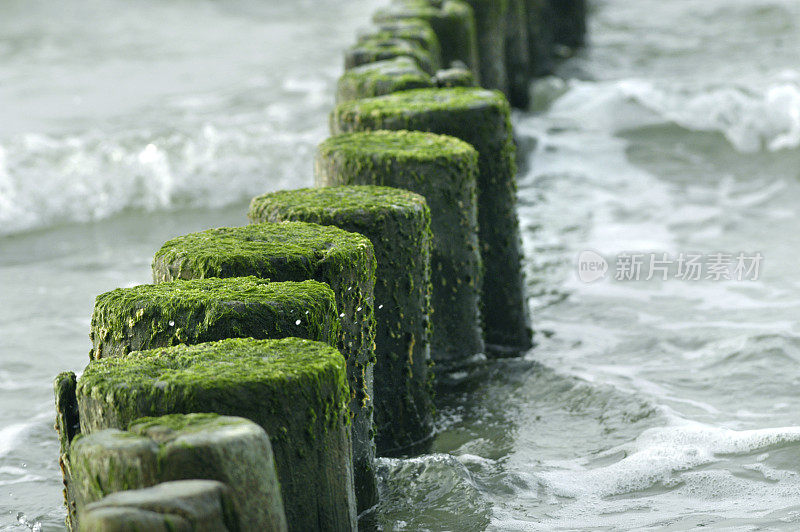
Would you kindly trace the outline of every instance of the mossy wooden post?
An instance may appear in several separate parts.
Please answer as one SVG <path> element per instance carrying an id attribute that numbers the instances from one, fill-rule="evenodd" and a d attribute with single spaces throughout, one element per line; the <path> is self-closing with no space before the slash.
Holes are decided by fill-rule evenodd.
<path id="1" fill-rule="evenodd" d="M 69 451 L 71 443 L 80 433 L 79 414 L 76 398 L 77 379 L 74 372 L 62 372 L 54 379 L 54 389 L 56 413 L 55 429 L 58 435 L 59 443 L 59 467 L 62 473 L 63 489 L 63 496 L 67 510 L 66 525 L 73 528 L 77 513 L 74 503 L 69 502 L 75 500 L 75 495 L 69 468 Z"/>
<path id="2" fill-rule="evenodd" d="M 480 84 L 484 87 L 499 90 L 508 95 L 508 73 L 506 65 L 506 40 L 507 20 L 510 0 L 466 0 L 472 7 L 475 15 L 480 71 Z"/>
<path id="3" fill-rule="evenodd" d="M 347 186 L 342 187 L 294 190 L 267 194 L 253 199 L 249 213 L 250 220 L 256 223 L 292 220 L 335 226 L 367 236 L 373 244 L 377 261 L 375 293 L 376 339 L 376 360 L 374 380 L 374 393 L 377 454 L 385 456 L 424 450 L 433 436 L 433 409 L 429 377 L 430 331 L 430 261 L 431 245 L 430 212 L 423 197 L 415 193 L 394 188 L 369 186 Z"/>
<path id="4" fill-rule="evenodd" d="M 83 435 L 72 442 L 67 463 L 72 497 L 68 502 L 71 517 L 76 513 L 79 517 L 87 506 L 113 493 L 149 487 L 161 482 L 200 479 L 219 481 L 228 486 L 232 494 L 233 509 L 242 529 L 255 532 L 288 530 L 270 442 L 265 430 L 248 419 L 210 414 L 175 414 L 156 418 L 142 418 L 131 423 L 127 432 L 116 429 L 107 429 Z"/>
<path id="5" fill-rule="evenodd" d="M 132 531 L 165 532 L 233 531 L 249 528 L 238 519 L 233 510 L 234 499 L 229 487 L 219 482 L 206 480 L 185 480 L 164 483 L 148 488 L 118 492 L 88 506 L 80 518 L 80 532 L 113 532 Z"/>
<path id="6" fill-rule="evenodd" d="M 334 227 L 296 222 L 287 222 L 280 224 L 264 224 L 233 228 L 220 228 L 187 235 L 168 241 L 156 254 L 152 265 L 155 282 L 195 278 L 255 276 L 274 281 L 297 281 L 312 279 L 329 284 L 335 293 L 342 329 L 337 345 L 347 361 L 351 396 L 350 407 L 353 417 L 353 450 L 356 491 L 360 512 L 377 503 L 377 487 L 374 469 L 373 410 L 372 398 L 375 330 L 373 300 L 376 264 L 372 245 L 366 237 Z"/>
<path id="7" fill-rule="evenodd" d="M 232 339 L 189 346 L 183 345 L 138 352 L 125 357 L 107 358 L 91 362 L 79 379 L 76 390 L 82 433 L 89 434 L 108 428 L 122 429 L 141 417 L 181 413 L 209 412 L 246 418 L 260 425 L 270 436 L 289 530 L 301 532 L 312 530 L 355 530 L 357 513 L 354 498 L 346 362 L 339 352 L 326 344 L 303 339 L 289 338 L 275 340 Z"/>
<path id="8" fill-rule="evenodd" d="M 118 430 L 113 432 L 103 432 L 92 438 L 82 434 L 74 438 L 62 462 L 62 470 L 65 487 L 65 502 L 67 510 L 67 525 L 69 530 L 77 530 L 79 523 L 79 518 L 88 503 L 94 502 L 109 494 L 122 490 L 153 486 L 158 482 L 158 445 L 151 441 Z"/>
<path id="9" fill-rule="evenodd" d="M 477 37 L 474 14 L 471 7 L 462 0 L 445 0 L 436 4 L 423 0 L 402 0 L 380 9 L 373 15 L 373 20 L 377 25 L 410 19 L 420 19 L 429 23 L 438 37 L 442 53 L 442 66 L 448 68 L 456 61 L 461 62 L 475 73 L 476 79 L 479 75 L 479 67 Z"/>
<path id="10" fill-rule="evenodd" d="M 468 69 L 460 67 L 451 67 L 453 68 L 443 69 L 438 71 L 435 76 L 436 82 L 436 86 L 440 88 L 465 87 L 474 87 L 477 85 L 473 73 Z"/>
<path id="11" fill-rule="evenodd" d="M 275 282 L 251 276 L 225 279 L 215 278 L 171 281 L 155 285 L 144 285 L 113 290 L 97 297 L 92 317 L 90 337 L 93 344 L 91 359 L 125 355 L 130 352 L 184 343 L 189 344 L 240 337 L 250 337 L 258 339 L 296 337 L 326 342 L 335 347 L 341 331 L 334 293 L 328 285 L 315 281 L 289 282 Z"/>
<path id="12" fill-rule="evenodd" d="M 373 62 L 345 71 L 338 81 L 336 99 L 337 103 L 363 98 L 379 96 L 396 92 L 418 88 L 428 88 L 436 86 L 436 80 L 430 75 L 422 70 L 411 57 L 398 57 L 396 58 Z"/>
<path id="13" fill-rule="evenodd" d="M 584 46 L 586 41 L 587 15 L 587 5 L 586 0 L 547 0 L 549 5 L 549 11 L 552 18 L 552 29 L 554 43 L 570 48 L 578 48 Z"/>
<path id="14" fill-rule="evenodd" d="M 60 458 L 64 458 L 69 448 L 71 442 L 80 431 L 77 405 L 74 400 L 75 396 L 76 378 L 75 374 L 71 372 L 62 372 L 54 379 L 54 389 L 56 413 L 56 417 L 55 428 L 59 438 L 60 454 Z"/>
<path id="15" fill-rule="evenodd" d="M 281 492 L 271 442 L 265 430 L 253 422 L 244 418 L 211 414 L 174 414 L 158 417 L 140 418 L 129 424 L 127 431 L 158 443 L 159 481 L 203 479 L 219 481 L 228 486 L 233 496 L 233 506 L 239 519 L 241 530 L 264 531 L 268 530 L 287 531 L 287 525 Z"/>
<path id="16" fill-rule="evenodd" d="M 478 153 L 471 145 L 453 137 L 413 131 L 378 131 L 347 134 L 331 137 L 318 147 L 315 165 L 315 178 L 317 185 L 324 186 L 376 184 L 411 190 L 424 196 L 431 210 L 434 244 L 431 258 L 433 315 L 432 355 L 435 360 L 464 359 L 484 351 L 479 304 L 482 275 L 478 243 L 477 200 Z"/>
<path id="17" fill-rule="evenodd" d="M 406 19 L 397 21 L 384 23 L 380 25 L 373 31 L 360 34 L 358 38 L 359 43 L 399 38 L 414 43 L 430 54 L 433 64 L 437 65 L 441 65 L 441 47 L 438 39 L 430 24 L 423 20 L 417 19 Z"/>
<path id="18" fill-rule="evenodd" d="M 425 49 L 415 41 L 391 36 L 375 36 L 375 37 L 363 40 L 349 48 L 345 54 L 345 69 L 351 69 L 363 65 L 383 60 L 392 59 L 399 57 L 408 57 L 414 60 L 423 71 L 431 75 L 435 73 L 439 66 L 438 60 L 433 57 L 430 51 Z"/>
<path id="19" fill-rule="evenodd" d="M 532 76 L 543 76 L 551 74 L 553 70 L 553 39 L 549 0 L 526 0 L 526 13 L 528 44 L 528 53 L 530 60 L 530 70 Z"/>
<path id="20" fill-rule="evenodd" d="M 521 264 L 520 234 L 516 210 L 515 152 L 510 121 L 510 106 L 501 93 L 481 89 L 453 88 L 449 89 L 419 89 L 345 103 L 337 106 L 331 118 L 331 129 L 334 134 L 359 131 L 390 130 L 418 130 L 453 136 L 472 144 L 479 153 L 478 205 L 479 239 L 484 268 L 482 304 L 486 345 L 491 354 L 505 356 L 518 354 L 531 347 L 531 340 Z"/>
<path id="21" fill-rule="evenodd" d="M 509 0 L 508 9 L 506 15 L 505 50 L 508 91 L 508 97 L 512 106 L 522 109 L 526 109 L 530 103 L 529 85 L 531 80 L 531 65 L 528 47 L 529 43 L 527 21 L 527 11 L 526 0 Z"/>

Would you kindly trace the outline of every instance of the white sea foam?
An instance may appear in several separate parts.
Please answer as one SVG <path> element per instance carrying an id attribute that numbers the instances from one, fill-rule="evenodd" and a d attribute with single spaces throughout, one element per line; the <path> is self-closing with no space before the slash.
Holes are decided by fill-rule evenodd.
<path id="1" fill-rule="evenodd" d="M 19 444 L 23 437 L 36 423 L 25 422 L 23 423 L 17 423 L 0 428 L 0 457 L 4 456 L 19 446 Z"/>
<path id="2" fill-rule="evenodd" d="M 177 131 L 155 136 L 146 131 L 114 137 L 102 132 L 91 132 L 77 136 L 57 137 L 30 134 L 17 137 L 0 147 L 0 236 L 63 221 L 88 221 L 102 219 L 126 209 L 135 208 L 148 210 L 181 207 L 216 207 L 242 200 L 271 189 L 310 185 L 311 169 L 307 160 L 317 142 L 324 138 L 325 131 L 322 125 L 305 130 L 285 130 L 265 119 L 263 123 L 242 126 L 205 124 L 196 131 Z"/>
<path id="3" fill-rule="evenodd" d="M 562 470 L 541 473 L 541 477 L 549 488 L 559 496 L 572 497 L 606 497 L 643 491 L 656 485 L 675 486 L 679 483 L 681 473 L 705 465 L 729 460 L 725 455 L 744 455 L 759 452 L 772 446 L 800 444 L 800 427 L 788 427 L 768 429 L 737 431 L 686 421 L 674 426 L 656 428 L 645 431 L 633 442 L 610 450 L 598 457 L 624 453 L 624 458 L 610 465 L 594 468 L 589 464 L 565 463 Z"/>
<path id="4" fill-rule="evenodd" d="M 738 150 L 747 153 L 763 150 L 774 151 L 797 148 L 800 143 L 800 73 L 783 74 L 762 87 L 761 83 L 748 86 L 716 83 L 698 86 L 686 83 L 665 83 L 651 80 L 634 78 L 602 82 L 571 81 L 567 93 L 557 100 L 551 110 L 555 118 L 574 119 L 579 120 L 582 128 L 606 131 L 619 131 L 665 123 L 673 123 L 689 130 L 719 132 Z"/>
<path id="5" fill-rule="evenodd" d="M 6 72 L 0 92 L 4 106 L 0 126 L 0 236 L 60 223 L 101 220 L 127 209 L 145 210 L 224 206 L 270 190 L 311 185 L 313 149 L 327 134 L 327 115 L 333 103 L 334 83 L 340 72 L 340 50 L 351 37 L 356 26 L 366 20 L 374 1 L 256 2 L 247 0 L 225 7 L 214 1 L 201 1 L 187 14 L 185 5 L 155 4 L 145 9 L 119 3 L 92 7 L 72 1 L 57 5 L 37 0 L 0 17 L 0 34 L 9 34 L 7 55 L 0 50 L 0 70 Z M 109 16 L 107 23 L 95 24 L 86 21 Z"/>

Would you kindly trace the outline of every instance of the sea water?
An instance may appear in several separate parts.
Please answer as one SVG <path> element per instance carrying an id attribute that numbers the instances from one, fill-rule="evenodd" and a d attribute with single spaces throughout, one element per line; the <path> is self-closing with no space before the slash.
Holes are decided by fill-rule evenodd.
<path id="1" fill-rule="evenodd" d="M 519 202 L 529 302 L 538 344 L 522 359 L 490 361 L 478 357 L 453 373 L 438 372 L 438 434 L 432 455 L 378 461 L 383 502 L 362 522 L 389 530 L 588 530 L 720 528 L 732 531 L 800 528 L 800 237 L 797 232 L 800 191 L 800 3 L 792 0 L 597 0 L 592 3 L 589 48 L 559 66 L 558 75 L 533 84 L 534 108 L 513 116 L 520 148 Z M 106 290 L 148 282 L 151 254 L 169 237 L 209 227 L 243 223 L 247 198 L 263 191 L 311 185 L 312 149 L 324 136 L 342 51 L 380 1 L 178 0 L 167 2 L 6 0 L 0 10 L 0 530 L 62 529 L 61 485 L 53 423 L 51 380 L 60 370 L 79 370 L 87 363 L 89 317 L 94 296 Z M 713 256 L 761 258 L 742 280 L 715 278 L 710 269 Z M 579 259 L 588 253 L 606 264 L 606 274 L 590 283 L 579 271 Z M 702 278 L 681 275 L 678 257 L 702 256 Z M 639 276 L 624 267 L 633 256 L 643 261 Z M 670 266 L 648 275 L 655 258 Z"/>

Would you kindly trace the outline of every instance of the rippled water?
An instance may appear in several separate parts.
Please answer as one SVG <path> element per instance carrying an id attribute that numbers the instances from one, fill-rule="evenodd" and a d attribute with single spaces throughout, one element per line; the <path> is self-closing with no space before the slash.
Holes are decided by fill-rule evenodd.
<path id="1" fill-rule="evenodd" d="M 367 521 L 387 529 L 480 530 L 684 529 L 700 525 L 732 530 L 795 529 L 800 526 L 800 297 L 798 218 L 800 199 L 800 4 L 791 0 L 607 0 L 594 2 L 591 48 L 562 66 L 563 79 L 544 79 L 535 86 L 536 112 L 515 115 L 517 132 L 529 163 L 520 176 L 520 204 L 530 299 L 539 345 L 522 360 L 476 361 L 454 373 L 440 375 L 438 393 L 440 434 L 433 455 L 379 462 L 384 501 Z M 168 237 L 209 226 L 244 223 L 243 200 L 262 190 L 310 184 L 309 153 L 326 132 L 325 121 L 342 49 L 376 3 L 365 1 L 250 2 L 69 2 L 5 2 L 0 8 L 0 100 L 14 104 L 0 107 L 0 256 L 0 502 L 0 530 L 37 526 L 57 530 L 62 516 L 49 380 L 61 369 L 81 369 L 88 351 L 88 316 L 96 293 L 148 280 L 149 256 Z M 577 256 L 592 249 L 610 260 L 619 253 L 760 253 L 764 257 L 758 281 L 580 281 L 576 274 Z"/>

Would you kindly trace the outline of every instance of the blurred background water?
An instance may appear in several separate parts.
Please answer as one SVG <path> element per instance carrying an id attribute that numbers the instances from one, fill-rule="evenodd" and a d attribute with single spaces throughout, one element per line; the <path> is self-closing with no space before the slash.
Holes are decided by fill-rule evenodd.
<path id="1" fill-rule="evenodd" d="M 731 530 L 796 529 L 800 524 L 800 297 L 797 207 L 800 203 L 800 4 L 792 0 L 596 0 L 593 4 L 590 47 L 534 86 L 535 109 L 513 117 L 521 146 L 520 203 L 529 297 L 539 344 L 523 360 L 475 361 L 458 372 L 439 375 L 439 433 L 432 455 L 379 461 L 383 502 L 366 521 L 387 530 L 555 530 L 716 527 Z M 148 282 L 151 254 L 169 237 L 214 226 L 244 224 L 247 199 L 263 191 L 311 185 L 312 150 L 325 136 L 342 54 L 379 0 L 226 1 L 5 0 L 0 9 L 0 530 L 62 530 L 61 486 L 53 424 L 51 380 L 61 370 L 79 370 L 87 363 L 89 317 L 94 297 L 105 290 Z M 642 281 L 581 283 L 576 276 L 576 256 L 588 248 L 609 257 L 621 252 L 762 253 L 759 281 L 739 282 Z"/>

